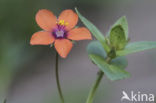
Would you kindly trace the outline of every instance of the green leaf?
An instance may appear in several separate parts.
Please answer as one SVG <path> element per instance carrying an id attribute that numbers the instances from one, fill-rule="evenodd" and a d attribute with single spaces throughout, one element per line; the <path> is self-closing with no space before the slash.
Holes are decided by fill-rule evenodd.
<path id="1" fill-rule="evenodd" d="M 125 35 L 124 29 L 123 29 L 121 25 L 117 25 L 113 27 L 110 32 L 110 36 L 109 37 L 111 46 L 118 50 L 120 50 L 124 48 L 126 46 L 127 42 Z"/>
<path id="2" fill-rule="evenodd" d="M 123 69 L 127 67 L 128 63 L 125 57 L 118 57 L 112 60 L 110 65 L 109 63 L 108 65 L 105 61 L 106 55 L 106 53 L 104 49 L 99 41 L 94 41 L 90 42 L 87 48 L 88 53 L 91 60 L 103 71 L 110 80 L 116 80 L 128 77 L 130 75 L 128 74 L 127 73 L 129 73 L 123 70 Z M 126 72 L 126 76 L 125 74 L 121 74 Z M 102 61 L 99 61 L 100 60 Z M 106 65 L 108 66 L 105 66 Z"/>
<path id="3" fill-rule="evenodd" d="M 122 56 L 118 57 L 112 60 L 111 62 L 114 66 L 115 65 L 121 69 L 125 69 L 127 67 L 128 63 L 128 62 L 125 56 Z"/>
<path id="4" fill-rule="evenodd" d="M 79 11 L 75 8 L 76 12 L 78 15 L 80 19 L 83 23 L 90 31 L 93 35 L 102 45 L 107 52 L 110 50 L 110 49 L 105 40 L 105 38 L 103 34 L 97 29 L 95 25 L 94 25 L 88 20 L 83 16 L 81 15 Z"/>
<path id="5" fill-rule="evenodd" d="M 98 41 L 93 41 L 88 44 L 87 49 L 88 54 L 94 54 L 102 57 L 106 59 L 107 55 L 100 42 Z M 114 59 L 113 58 L 111 62 L 113 63 L 113 64 L 118 66 L 122 69 L 126 68 L 126 67 L 128 64 L 127 59 L 123 56 L 119 56 L 121 57 L 118 57 Z"/>
<path id="6" fill-rule="evenodd" d="M 105 51 L 100 42 L 96 40 L 97 41 L 93 41 L 88 44 L 87 49 L 88 54 L 94 54 L 104 57 L 102 58 L 106 58 L 107 55 Z"/>
<path id="7" fill-rule="evenodd" d="M 122 68 L 127 67 L 123 65 L 125 64 L 118 64 L 120 63 L 124 63 L 121 61 L 115 62 L 115 61 L 110 63 L 110 64 L 107 63 L 103 57 L 93 54 L 89 54 L 89 56 L 94 63 L 98 66 L 101 71 L 103 71 L 108 78 L 113 81 L 116 80 L 123 79 L 131 76 L 130 75 L 127 71 L 126 71 Z M 122 60 L 121 58 L 120 60 Z"/>
<path id="8" fill-rule="evenodd" d="M 121 25 L 124 30 L 125 34 L 126 40 L 128 40 L 128 24 L 127 20 L 125 16 L 122 16 L 122 17 L 118 19 L 116 23 L 112 26 L 112 28 L 118 25 Z"/>
<path id="9" fill-rule="evenodd" d="M 105 59 L 106 59 L 107 55 L 101 44 L 100 45 L 99 41 L 93 41 L 89 43 L 87 47 L 87 50 L 88 54 L 92 54 L 100 56 Z M 123 56 L 119 56 L 121 57 L 118 57 L 114 59 L 112 59 L 111 63 L 114 63 L 112 64 L 116 65 L 122 69 L 126 68 L 126 67 L 128 64 L 127 59 Z"/>
<path id="10" fill-rule="evenodd" d="M 156 48 L 156 42 L 154 41 L 140 41 L 142 42 L 138 42 L 130 43 L 126 46 L 124 50 L 117 51 L 116 55 L 117 53 L 117 56 L 122 56 L 130 54 L 137 52 L 138 52 L 150 49 Z"/>

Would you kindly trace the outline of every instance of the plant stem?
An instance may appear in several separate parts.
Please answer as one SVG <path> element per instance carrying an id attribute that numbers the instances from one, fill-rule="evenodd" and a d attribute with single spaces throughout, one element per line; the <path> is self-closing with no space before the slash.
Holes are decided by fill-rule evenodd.
<path id="1" fill-rule="evenodd" d="M 7 99 L 6 100 L 5 98 L 3 103 L 6 103 Z"/>
<path id="2" fill-rule="evenodd" d="M 56 81 L 59 94 L 60 98 L 62 103 L 64 103 L 64 99 L 61 88 L 59 80 L 58 66 L 59 58 L 58 53 L 56 53 L 56 63 L 55 67 L 56 71 L 55 70 L 56 76 Z"/>
<path id="3" fill-rule="evenodd" d="M 104 74 L 101 70 L 100 72 L 99 70 L 97 78 L 92 88 L 91 89 L 91 90 L 87 99 L 87 102 L 85 103 L 92 103 L 93 102 L 93 98 L 98 87 L 102 78 Z"/>
<path id="4" fill-rule="evenodd" d="M 94 96 L 99 85 L 101 81 L 104 74 L 104 72 L 100 70 L 98 73 L 97 78 L 94 84 L 93 85 L 93 86 L 90 91 L 87 99 L 86 103 L 93 103 Z M 106 61 L 108 64 L 111 60 L 111 58 L 109 57 L 108 58 L 107 56 Z"/>

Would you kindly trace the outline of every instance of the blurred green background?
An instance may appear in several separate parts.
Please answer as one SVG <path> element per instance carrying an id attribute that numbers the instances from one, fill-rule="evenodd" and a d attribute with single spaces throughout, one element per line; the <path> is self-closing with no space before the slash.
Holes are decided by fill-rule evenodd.
<path id="1" fill-rule="evenodd" d="M 94 0 L 0 0 L 0 103 L 2 103 L 4 96 L 8 98 L 8 103 L 60 103 L 56 87 L 54 71 L 55 53 L 53 49 L 49 48 L 49 46 L 30 46 L 29 43 L 32 34 L 35 32 L 40 30 L 35 21 L 35 15 L 38 10 L 43 8 L 48 9 L 52 11 L 58 16 L 61 11 L 65 9 L 73 9 L 73 11 L 76 6 L 82 14 L 87 18 L 93 22 L 104 34 L 108 31 L 109 27 L 121 16 L 126 15 L 128 19 L 130 29 L 129 34 L 131 41 L 151 40 L 156 41 L 155 28 L 156 30 L 156 1 L 154 0 Z M 95 99 L 95 103 L 121 103 L 120 99 L 122 95 L 122 90 L 129 91 L 139 91 L 147 93 L 152 93 L 156 94 L 156 70 L 155 66 L 156 60 L 156 50 L 150 50 L 152 51 L 147 51 L 128 56 L 129 64 L 127 70 L 132 73 L 132 77 L 128 79 L 115 82 L 111 82 L 105 78 L 102 82 L 98 91 Z M 92 64 L 87 55 L 86 47 L 89 41 L 80 41 L 82 42 L 77 42 L 69 55 L 67 59 L 60 59 L 60 74 L 61 82 L 64 93 L 67 103 L 84 103 L 90 87 L 95 79 L 96 73 L 98 70 L 96 66 Z M 78 24 L 82 26 L 81 22 Z"/>

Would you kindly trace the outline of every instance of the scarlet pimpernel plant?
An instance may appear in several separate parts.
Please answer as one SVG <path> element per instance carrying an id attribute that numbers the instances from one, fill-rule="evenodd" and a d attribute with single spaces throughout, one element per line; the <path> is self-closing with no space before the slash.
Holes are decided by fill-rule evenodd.
<path id="1" fill-rule="evenodd" d="M 146 50 L 154 48 L 156 48 L 156 41 L 145 41 L 133 42 L 129 42 L 128 33 L 128 23 L 126 17 L 124 16 L 118 19 L 116 23 L 113 25 L 111 27 L 106 36 L 103 35 L 97 28 L 97 27 L 88 20 L 76 9 L 75 9 L 80 19 L 83 23 L 90 31 L 97 40 L 93 41 L 90 42 L 87 48 L 88 53 L 89 57 L 91 60 L 99 69 L 98 73 L 97 78 L 90 91 L 88 97 L 86 101 L 86 103 L 92 103 L 94 98 L 95 93 L 100 83 L 103 76 L 105 75 L 109 80 L 113 81 L 122 79 L 130 77 L 130 73 L 125 70 L 125 67 L 126 69 L 128 63 L 126 58 L 125 56 L 129 54 Z"/>
<path id="2" fill-rule="evenodd" d="M 62 11 L 58 18 L 50 11 L 46 9 L 41 9 L 43 10 L 39 10 L 36 15 L 36 20 L 37 24 L 44 30 L 34 33 L 32 36 L 30 42 L 31 45 L 50 45 L 54 44 L 54 46 L 57 52 L 56 55 L 56 67 L 56 80 L 59 93 L 60 97 L 62 103 L 64 103 L 64 99 L 61 88 L 59 80 L 58 65 L 58 53 L 62 58 L 66 58 L 72 48 L 73 44 L 72 40 L 73 41 L 86 40 L 91 40 L 92 38 L 90 33 L 89 30 L 84 27 L 80 27 L 76 28 L 75 27 L 78 21 L 78 15 L 70 9 Z"/>

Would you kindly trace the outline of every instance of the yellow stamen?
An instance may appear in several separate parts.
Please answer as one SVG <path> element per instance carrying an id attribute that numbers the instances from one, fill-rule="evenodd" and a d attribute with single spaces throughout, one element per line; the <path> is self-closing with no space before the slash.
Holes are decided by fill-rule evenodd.
<path id="1" fill-rule="evenodd" d="M 56 23 L 59 25 L 64 26 L 66 26 L 70 23 L 63 21 L 65 20 L 60 20 Z"/>

